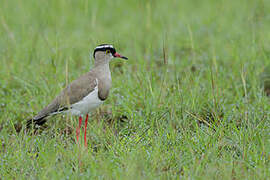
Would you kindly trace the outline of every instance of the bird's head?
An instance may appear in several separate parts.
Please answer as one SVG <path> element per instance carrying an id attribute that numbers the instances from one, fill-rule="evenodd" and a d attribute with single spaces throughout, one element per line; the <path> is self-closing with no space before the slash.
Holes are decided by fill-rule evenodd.
<path id="1" fill-rule="evenodd" d="M 106 44 L 102 44 L 98 46 L 97 46 L 94 51 L 93 56 L 95 60 L 95 62 L 104 63 L 108 63 L 111 59 L 116 58 L 121 58 L 127 60 L 128 58 L 124 56 L 123 56 L 116 52 L 115 47 L 114 49 L 113 45 Z"/>

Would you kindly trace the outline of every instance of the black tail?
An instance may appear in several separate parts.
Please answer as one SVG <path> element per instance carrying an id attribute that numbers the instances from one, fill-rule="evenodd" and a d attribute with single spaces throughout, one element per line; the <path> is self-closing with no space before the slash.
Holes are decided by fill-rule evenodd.
<path id="1" fill-rule="evenodd" d="M 42 126 L 46 123 L 46 116 L 42 117 L 38 119 L 32 119 L 28 120 L 26 125 L 27 129 L 32 129 L 30 128 L 36 129 L 40 128 Z"/>

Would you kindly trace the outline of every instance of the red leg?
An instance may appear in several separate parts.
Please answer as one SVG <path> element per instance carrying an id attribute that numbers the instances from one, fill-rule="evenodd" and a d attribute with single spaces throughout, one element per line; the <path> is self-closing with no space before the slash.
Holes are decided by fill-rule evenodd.
<path id="1" fill-rule="evenodd" d="M 79 120 L 79 125 L 76 129 L 76 132 L 77 142 L 79 142 L 79 137 L 81 126 L 82 121 L 82 117 L 80 115 Z"/>
<path id="2" fill-rule="evenodd" d="M 86 137 L 87 127 L 88 118 L 88 114 L 86 115 L 85 124 L 84 133 L 84 137 L 85 147 L 87 147 L 87 141 Z"/>

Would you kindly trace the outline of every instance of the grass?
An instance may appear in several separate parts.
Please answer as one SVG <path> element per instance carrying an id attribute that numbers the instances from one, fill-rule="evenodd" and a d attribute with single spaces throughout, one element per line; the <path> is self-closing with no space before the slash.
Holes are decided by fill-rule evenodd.
<path id="1" fill-rule="evenodd" d="M 0 8 L 0 130 L 0 179 L 175 179 L 266 179 L 270 177 L 270 118 L 269 93 L 270 51 L 270 3 L 266 0 L 213 1 L 182 0 L 162 1 L 153 0 L 145 1 L 111 1 L 107 0 L 95 1 L 80 0 L 36 1 L 2 0 Z M 87 150 L 82 150 L 75 142 L 74 130 L 78 121 L 76 117 L 56 116 L 49 120 L 46 129 L 34 136 L 24 133 L 25 121 L 33 116 L 46 105 L 70 82 L 89 70 L 93 65 L 92 51 L 94 47 L 102 43 L 112 43 L 118 51 L 129 58 L 128 62 L 117 60 L 111 63 L 113 86 L 109 98 L 104 105 L 91 115 L 87 133 L 89 146 Z M 91 59 L 89 65 L 89 52 Z"/>

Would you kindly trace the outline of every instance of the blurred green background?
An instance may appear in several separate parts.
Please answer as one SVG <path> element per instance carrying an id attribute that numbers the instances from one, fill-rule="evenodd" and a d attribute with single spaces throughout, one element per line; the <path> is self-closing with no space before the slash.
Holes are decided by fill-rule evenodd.
<path id="1" fill-rule="evenodd" d="M 174 0 L 168 1 L 148 0 L 127 1 L 50 0 L 0 0 L 0 168 L 0 179 L 86 179 L 90 178 L 101 179 L 164 179 L 173 178 L 196 179 L 265 179 L 269 177 L 270 143 L 269 113 L 270 71 L 270 2 L 266 0 L 204 0 Z M 25 121 L 34 115 L 46 105 L 70 82 L 89 70 L 93 65 L 92 53 L 94 48 L 101 43 L 112 43 L 119 53 L 129 57 L 129 61 L 114 60 L 111 64 L 113 83 L 110 97 L 101 108 L 92 114 L 88 130 L 89 146 L 87 152 L 74 142 L 74 128 L 77 123 L 76 117 L 53 116 L 47 124 L 47 128 L 36 135 L 26 134 L 24 130 Z"/>

